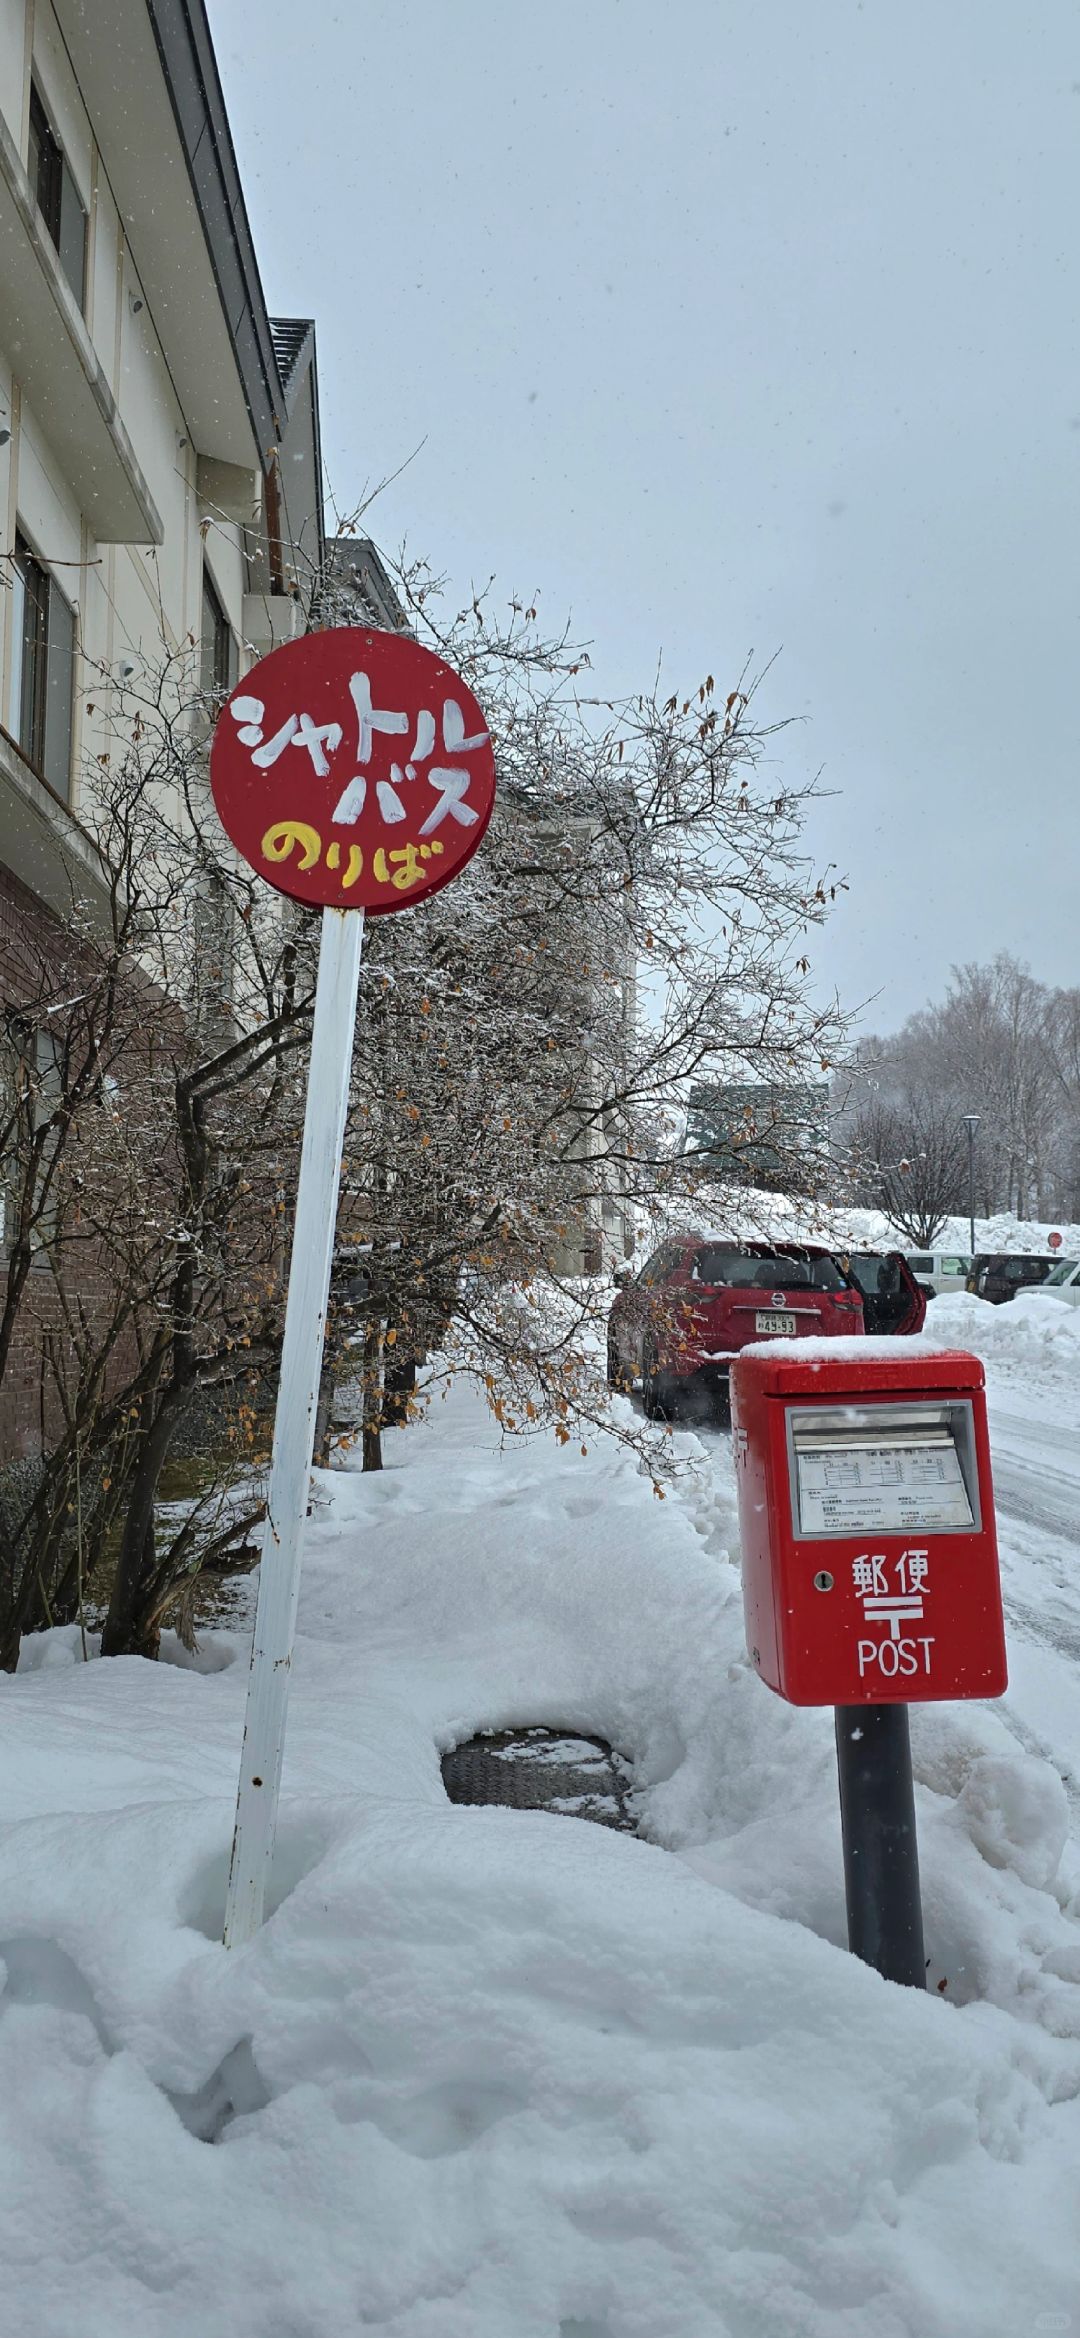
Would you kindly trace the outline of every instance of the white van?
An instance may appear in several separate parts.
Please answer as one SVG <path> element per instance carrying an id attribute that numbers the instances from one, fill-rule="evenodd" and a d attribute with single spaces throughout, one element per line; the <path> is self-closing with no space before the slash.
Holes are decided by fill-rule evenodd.
<path id="1" fill-rule="evenodd" d="M 1080 1306 L 1080 1263 L 1065 1257 L 1057 1261 L 1044 1281 L 1039 1287 L 1040 1291 L 1044 1290 L 1074 1306 Z"/>
<path id="2" fill-rule="evenodd" d="M 962 1254 L 935 1252 L 910 1252 L 905 1254 L 909 1268 L 916 1279 L 926 1290 L 928 1296 L 935 1296 L 943 1292 L 964 1291 L 971 1266 L 971 1257 Z"/>

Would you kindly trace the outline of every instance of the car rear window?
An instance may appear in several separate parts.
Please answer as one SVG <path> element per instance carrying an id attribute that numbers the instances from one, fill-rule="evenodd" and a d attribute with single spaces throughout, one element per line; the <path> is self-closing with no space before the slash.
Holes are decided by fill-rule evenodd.
<path id="1" fill-rule="evenodd" d="M 874 1297 L 895 1295 L 900 1283 L 899 1272 L 894 1262 L 878 1254 L 851 1254 L 847 1260 L 850 1270 L 863 1294 Z"/>
<path id="2" fill-rule="evenodd" d="M 934 1261 L 932 1256 L 914 1256 L 908 1255 L 908 1263 L 914 1273 L 921 1274 L 933 1273 L 934 1268 Z M 943 1271 L 958 1271 L 957 1262 L 943 1260 L 942 1265 Z"/>
<path id="3" fill-rule="evenodd" d="M 831 1259 L 824 1257 L 801 1259 L 774 1253 L 752 1253 L 716 1246 L 708 1246 L 696 1252 L 692 1279 L 710 1287 L 735 1287 L 773 1290 L 803 1288 L 832 1291 L 844 1288 L 844 1279 Z"/>

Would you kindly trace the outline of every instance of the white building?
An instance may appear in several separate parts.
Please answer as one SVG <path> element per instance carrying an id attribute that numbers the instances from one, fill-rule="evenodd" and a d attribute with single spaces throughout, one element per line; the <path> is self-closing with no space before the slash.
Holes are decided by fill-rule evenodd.
<path id="1" fill-rule="evenodd" d="M 48 1094 L 53 1026 L 21 1014 L 36 988 L 35 969 L 63 962 L 56 929 L 75 899 L 90 918 L 106 898 L 106 874 L 80 818 L 85 771 L 114 746 L 119 691 L 180 658 L 194 687 L 225 688 L 272 645 L 302 630 L 323 554 L 317 384 L 312 323 L 268 318 L 202 0 L 0 0 L 0 1018 L 0 1096 L 7 1100 L 28 1064 Z M 7 1360 L 0 1397 L 0 1461 L 48 1441 L 41 1323 L 49 1314 L 48 1278 L 40 1275 Z M 0 1160 L 0 1268 L 5 1260 L 5 1170 Z"/>
<path id="2" fill-rule="evenodd" d="M 202 0 L 0 0 L 0 554 L 0 967 L 12 919 L 63 907 L 74 867 L 92 892 L 95 861 L 79 829 L 80 768 L 102 748 L 110 702 L 100 680 L 130 675 L 193 640 L 205 684 L 226 685 L 273 644 L 299 630 L 322 550 L 320 455 L 313 326 L 305 320 L 271 321 L 266 310 Z"/>

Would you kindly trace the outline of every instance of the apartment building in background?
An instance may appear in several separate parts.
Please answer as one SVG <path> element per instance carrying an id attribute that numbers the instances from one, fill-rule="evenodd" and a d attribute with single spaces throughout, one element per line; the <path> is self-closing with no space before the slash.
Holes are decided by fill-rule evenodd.
<path id="1" fill-rule="evenodd" d="M 15 1002 L 27 937 L 48 941 L 49 922 L 70 913 L 73 891 L 90 913 L 108 878 L 79 819 L 84 769 L 107 744 L 121 685 L 171 655 L 190 658 L 204 687 L 223 690 L 270 648 L 304 630 L 323 554 L 318 396 L 313 323 L 268 316 L 202 0 L 0 0 L 0 1002 Z M 0 1455 L 33 1434 L 33 1357 L 0 1407 Z"/>
<path id="2" fill-rule="evenodd" d="M 716 1080 L 691 1086 L 682 1152 L 698 1159 L 705 1174 L 718 1184 L 740 1184 L 793 1193 L 820 1194 L 828 1184 L 830 1155 L 830 1094 L 828 1080 L 809 1078 L 782 1084 L 763 1077 L 753 1080 Z"/>

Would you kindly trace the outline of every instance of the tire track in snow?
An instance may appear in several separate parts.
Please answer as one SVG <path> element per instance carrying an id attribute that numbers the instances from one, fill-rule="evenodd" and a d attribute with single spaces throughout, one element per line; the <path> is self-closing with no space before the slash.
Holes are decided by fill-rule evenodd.
<path id="1" fill-rule="evenodd" d="M 1063 1780 L 1075 1827 L 1080 1816 L 1080 1769 L 1073 1732 L 1061 1726 L 1063 1706 L 1073 1700 L 1080 1663 L 1080 1472 L 1067 1464 L 1079 1458 L 1076 1431 L 1062 1424 L 1009 1412 L 991 1404 L 989 1418 L 996 1509 L 999 1516 L 1003 1599 L 1008 1638 L 1031 1649 L 1044 1669 L 1036 1674 L 1037 1692 L 1029 1676 L 1021 1712 L 1015 1680 L 995 1710 L 1022 1749 L 1047 1760 Z M 1049 1715 L 1042 1710 L 1042 1695 L 1052 1683 Z"/>

